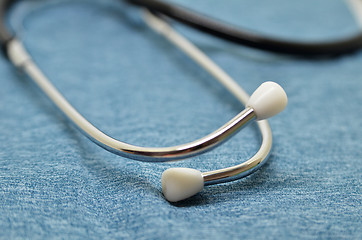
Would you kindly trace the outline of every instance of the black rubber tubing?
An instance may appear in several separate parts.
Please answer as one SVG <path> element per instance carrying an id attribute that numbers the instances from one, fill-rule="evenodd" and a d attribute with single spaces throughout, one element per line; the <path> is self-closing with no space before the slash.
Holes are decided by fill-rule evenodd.
<path id="1" fill-rule="evenodd" d="M 147 8 L 151 11 L 159 15 L 168 17 L 201 31 L 229 41 L 238 44 L 272 52 L 299 56 L 302 57 L 321 57 L 336 56 L 356 51 L 362 48 L 362 32 L 350 37 L 343 38 L 338 40 L 317 42 L 303 42 L 291 41 L 268 37 L 247 31 L 222 22 L 183 7 L 158 0 L 123 0 L 129 3 Z M 6 27 L 6 14 L 13 3 L 17 2 L 17 0 L 0 0 L 0 41 L 3 51 L 6 57 L 6 49 L 9 41 L 14 38 L 14 34 Z"/>
<path id="2" fill-rule="evenodd" d="M 144 7 L 157 14 L 163 15 L 184 24 L 201 31 L 234 43 L 250 47 L 277 53 L 295 55 L 303 57 L 315 57 L 332 56 L 344 54 L 356 51 L 362 48 L 362 32 L 359 33 L 353 36 L 331 41 L 311 42 L 305 42 L 291 41 L 275 38 L 273 38 L 250 32 L 219 21 L 207 16 L 177 5 L 157 0 L 126 0 L 127 2 L 135 5 Z"/>
<path id="3" fill-rule="evenodd" d="M 10 8 L 12 4 L 16 2 L 16 0 L 0 0 L 0 42 L 2 51 L 5 57 L 8 58 L 7 53 L 7 45 L 14 37 L 14 36 L 8 29 L 6 25 L 6 17 L 8 9 Z"/>

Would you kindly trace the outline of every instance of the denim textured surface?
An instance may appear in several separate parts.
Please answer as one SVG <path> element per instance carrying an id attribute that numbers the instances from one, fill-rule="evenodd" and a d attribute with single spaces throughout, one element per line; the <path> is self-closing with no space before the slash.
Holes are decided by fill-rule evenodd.
<path id="1" fill-rule="evenodd" d="M 287 109 L 270 121 L 273 130 L 274 144 L 270 159 L 262 169 L 250 176 L 235 182 L 207 187 L 199 194 L 183 202 L 171 205 L 162 196 L 160 178 L 163 171 L 170 167 L 191 167 L 203 171 L 230 166 L 250 157 L 258 149 L 259 139 L 256 127 L 251 125 L 225 144 L 209 153 L 181 162 L 158 164 L 136 162 L 110 154 L 89 141 L 79 133 L 32 83 L 1 57 L 0 66 L 0 239 L 30 238 L 118 239 L 361 239 L 362 107 L 362 52 L 331 59 L 308 60 L 276 55 L 233 45 L 177 25 L 179 30 L 193 41 L 232 76 L 250 93 L 264 81 L 274 80 L 284 87 L 289 97 Z M 43 1 L 23 1 L 13 10 L 8 22 L 19 31 L 26 46 L 44 72 L 74 106 L 94 124 L 117 139 L 143 146 L 168 146 L 196 139 L 214 130 L 244 108 L 206 73 L 165 40 L 147 28 L 141 20 L 139 10 L 117 1 L 70 1 L 52 5 Z M 275 36 L 308 40 L 318 40 L 343 37 L 359 30 L 343 1 L 334 0 L 276 1 L 205 1 L 179 0 L 181 4 L 240 26 Z"/>

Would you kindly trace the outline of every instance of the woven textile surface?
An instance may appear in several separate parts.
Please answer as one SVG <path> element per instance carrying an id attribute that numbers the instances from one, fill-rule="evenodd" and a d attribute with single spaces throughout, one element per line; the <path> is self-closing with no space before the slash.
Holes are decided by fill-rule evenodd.
<path id="1" fill-rule="evenodd" d="M 250 125 L 226 143 L 210 152 L 184 161 L 169 163 L 142 163 L 117 156 L 103 150 L 78 132 L 31 81 L 3 58 L 0 59 L 0 239 L 7 239 L 205 239 L 362 239 L 361 181 L 362 175 L 362 51 L 339 57 L 323 59 L 305 59 L 268 53 L 239 46 L 211 37 L 175 23 L 176 28 L 199 47 L 251 94 L 263 81 L 275 81 L 284 87 L 289 97 L 288 106 L 284 112 L 270 120 L 273 133 L 273 148 L 269 160 L 260 170 L 244 179 L 219 185 L 209 186 L 192 198 L 175 204 L 167 203 L 162 194 L 160 176 L 169 167 L 190 167 L 205 171 L 231 166 L 246 160 L 257 151 L 260 141 L 256 125 Z M 142 20 L 140 9 L 118 1 L 21 1 L 13 8 L 8 17 L 9 25 L 18 32 L 35 61 L 54 84 L 77 109 L 96 126 L 113 137 L 129 143 L 144 146 L 170 146 L 194 140 L 215 130 L 243 109 L 242 105 L 211 77 L 171 44 L 148 28 Z M 275 1 L 255 1 L 179 0 L 174 2 L 232 24 L 271 36 L 308 41 L 334 39 L 352 35 L 360 30 L 344 1 L 335 0 Z"/>

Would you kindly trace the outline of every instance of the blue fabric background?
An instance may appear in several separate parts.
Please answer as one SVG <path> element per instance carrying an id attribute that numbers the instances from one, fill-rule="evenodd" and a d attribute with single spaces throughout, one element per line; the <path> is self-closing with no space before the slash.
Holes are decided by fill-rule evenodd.
<path id="1" fill-rule="evenodd" d="M 242 85 L 250 94 L 262 81 L 273 80 L 282 85 L 289 96 L 289 104 L 286 111 L 270 120 L 274 136 L 274 145 L 269 162 L 259 171 L 249 177 L 235 182 L 207 187 L 198 195 L 181 203 L 170 204 L 162 197 L 160 176 L 168 167 L 192 167 L 204 171 L 233 165 L 247 159 L 258 149 L 259 138 L 256 126 L 249 126 L 227 143 L 209 153 L 181 162 L 160 164 L 142 163 L 112 155 L 90 142 L 71 126 L 29 79 L 19 73 L 4 59 L 0 60 L 0 239 L 28 238 L 33 239 L 56 238 L 89 239 L 207 239 L 362 239 L 361 219 L 362 103 L 362 52 L 333 59 L 308 60 L 276 55 L 233 45 L 177 25 L 178 29 L 193 41 Z M 109 134 L 128 143 L 146 146 L 168 146 L 196 139 L 214 130 L 240 111 L 243 107 L 206 73 L 165 40 L 147 28 L 141 20 L 139 9 L 114 1 L 71 1 L 54 4 L 44 1 L 25 1 L 13 10 L 9 22 L 19 32 L 34 59 L 70 102 L 93 123 Z M 336 0 L 273 1 L 261 0 L 257 1 L 179 0 L 181 4 L 237 25 L 268 34 L 294 39 L 317 40 L 340 37 L 355 33 L 358 29 L 344 2 Z"/>

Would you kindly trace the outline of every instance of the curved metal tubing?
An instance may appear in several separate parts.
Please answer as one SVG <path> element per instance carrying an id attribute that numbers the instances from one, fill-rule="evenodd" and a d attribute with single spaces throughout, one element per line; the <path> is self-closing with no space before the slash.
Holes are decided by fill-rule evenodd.
<path id="1" fill-rule="evenodd" d="M 189 143 L 175 146 L 158 148 L 142 147 L 129 144 L 115 139 L 107 135 L 94 126 L 79 113 L 63 96 L 54 86 L 41 71 L 31 59 L 19 40 L 13 39 L 9 44 L 8 54 L 13 63 L 28 74 L 31 78 L 56 105 L 87 137 L 103 148 L 115 154 L 141 161 L 154 162 L 162 162 L 190 157 L 209 150 L 219 145 L 224 142 L 239 131 L 242 127 L 255 118 L 253 109 L 247 108 L 241 112 L 228 122 L 215 131 L 204 137 Z"/>

